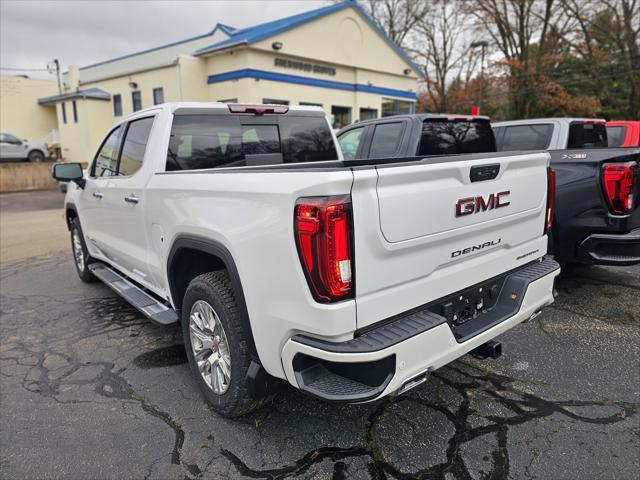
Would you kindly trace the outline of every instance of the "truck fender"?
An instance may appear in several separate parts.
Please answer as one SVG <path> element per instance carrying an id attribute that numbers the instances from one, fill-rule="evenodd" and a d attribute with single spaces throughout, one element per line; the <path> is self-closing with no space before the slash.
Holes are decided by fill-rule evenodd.
<path id="1" fill-rule="evenodd" d="M 192 234 L 183 234 L 177 236 L 172 245 L 167 258 L 167 278 L 174 306 L 179 316 L 181 316 L 181 304 L 182 300 L 181 295 L 177 292 L 178 286 L 175 281 L 172 281 L 175 277 L 177 266 L 175 260 L 181 250 L 186 249 L 198 251 L 215 257 L 221 261 L 228 273 L 233 287 L 239 311 L 242 324 L 245 329 L 246 337 L 250 339 L 250 351 L 253 358 L 259 363 L 259 359 L 251 327 L 247 308 L 242 285 L 236 265 L 232 255 L 226 247 L 218 241 Z"/>

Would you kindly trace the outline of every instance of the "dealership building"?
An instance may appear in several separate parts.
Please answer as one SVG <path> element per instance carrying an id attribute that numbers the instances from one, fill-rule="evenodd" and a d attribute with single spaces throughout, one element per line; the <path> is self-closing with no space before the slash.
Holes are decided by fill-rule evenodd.
<path id="1" fill-rule="evenodd" d="M 123 116 L 138 110 L 169 101 L 264 103 L 321 106 L 337 129 L 354 121 L 415 111 L 417 84 L 424 73 L 401 48 L 396 45 L 356 2 L 347 1 L 256 26 L 241 29 L 219 24 L 206 34 L 79 68 L 71 67 L 64 77 L 64 92 L 38 98 L 39 106 L 55 109 L 63 156 L 69 161 L 89 161 L 102 138 L 113 123 Z"/>

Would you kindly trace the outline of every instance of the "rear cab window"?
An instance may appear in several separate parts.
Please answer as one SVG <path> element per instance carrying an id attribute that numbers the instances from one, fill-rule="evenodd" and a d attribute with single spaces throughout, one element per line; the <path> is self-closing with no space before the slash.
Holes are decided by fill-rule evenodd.
<path id="1" fill-rule="evenodd" d="M 281 164 L 337 160 L 338 156 L 329 126 L 324 116 L 268 115 L 248 115 L 184 114 L 176 113 L 173 120 L 166 164 L 166 171 L 170 171 Z"/>
<path id="2" fill-rule="evenodd" d="M 604 148 L 608 146 L 607 131 L 604 123 L 600 122 L 591 122 L 575 121 L 570 123 L 567 149 L 598 148 Z"/>
<path id="3" fill-rule="evenodd" d="M 627 131 L 627 127 L 621 125 L 619 126 L 608 126 L 606 127 L 608 146 L 611 147 L 620 147 L 624 143 Z"/>
<path id="4" fill-rule="evenodd" d="M 538 150 L 544 150 L 549 147 L 553 133 L 554 128 L 553 124 L 530 124 L 526 125 L 516 125 L 496 128 L 497 151 L 515 151 Z"/>
<path id="5" fill-rule="evenodd" d="M 496 152 L 496 144 L 494 134 L 489 121 L 477 119 L 470 120 L 466 119 L 428 118 L 423 122 L 422 131 L 418 152 L 418 156 L 433 155 L 443 155 L 473 153 Z"/>

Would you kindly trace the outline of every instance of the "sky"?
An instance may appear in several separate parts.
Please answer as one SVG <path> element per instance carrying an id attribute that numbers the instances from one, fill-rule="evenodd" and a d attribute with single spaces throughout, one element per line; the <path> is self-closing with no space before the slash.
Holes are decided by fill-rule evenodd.
<path id="1" fill-rule="evenodd" d="M 64 72 L 69 65 L 82 66 L 209 32 L 217 22 L 240 28 L 262 23 L 321 7 L 331 2 L 327 0 L 296 0 L 176 1 L 134 0 L 130 1 L 84 0 L 69 1 L 9 0 L 0 0 L 0 66 L 2 74 L 25 74 L 37 78 L 56 78 L 45 71 L 16 71 L 7 69 L 44 69 L 52 59 L 58 58 Z"/>

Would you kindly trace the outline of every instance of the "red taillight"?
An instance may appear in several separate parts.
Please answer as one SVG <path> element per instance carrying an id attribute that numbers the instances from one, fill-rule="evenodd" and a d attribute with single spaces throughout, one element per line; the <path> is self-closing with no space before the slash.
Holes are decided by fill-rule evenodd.
<path id="1" fill-rule="evenodd" d="M 271 114 L 285 114 L 289 111 L 289 107 L 284 105 L 271 105 L 255 104 L 257 105 L 249 104 L 227 104 L 228 108 L 231 113 L 251 113 L 256 115 Z"/>
<path id="2" fill-rule="evenodd" d="M 555 172 L 552 168 L 548 168 L 548 182 L 547 203 L 546 216 L 545 229 L 545 233 L 550 234 L 552 229 L 553 219 L 555 207 L 556 185 L 556 179 Z"/>
<path id="3" fill-rule="evenodd" d="M 625 163 L 616 163 L 604 164 L 602 172 L 602 179 L 604 194 L 611 213 L 617 215 L 625 215 L 631 213 L 635 206 L 635 200 L 634 183 L 637 173 L 636 174 L 637 165 L 634 161 Z"/>
<path id="4" fill-rule="evenodd" d="M 351 206 L 350 196 L 336 196 L 332 197 L 311 197 L 298 199 L 295 206 L 294 225 L 297 247 L 303 269 L 313 296 L 318 302 L 330 302 L 353 297 L 353 240 Z"/>

